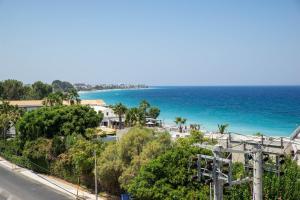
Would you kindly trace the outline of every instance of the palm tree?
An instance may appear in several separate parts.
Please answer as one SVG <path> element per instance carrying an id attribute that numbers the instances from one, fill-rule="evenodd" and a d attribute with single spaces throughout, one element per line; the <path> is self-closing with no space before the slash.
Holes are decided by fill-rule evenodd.
<path id="1" fill-rule="evenodd" d="M 144 125 L 145 123 L 145 117 L 143 113 L 140 109 L 136 108 L 131 108 L 127 110 L 125 118 L 125 123 L 129 126 L 140 125 Z"/>
<path id="2" fill-rule="evenodd" d="M 20 117 L 21 115 L 21 111 L 17 106 L 9 105 L 9 102 L 5 101 L 1 101 L 3 102 L 0 102 L 0 130 L 2 130 L 3 139 L 5 140 L 6 139 L 6 135 L 10 128 L 14 126 Z"/>
<path id="3" fill-rule="evenodd" d="M 200 124 L 191 124 L 190 127 L 190 129 L 195 130 L 200 130 L 200 126 L 201 128 Z"/>
<path id="4" fill-rule="evenodd" d="M 132 109 L 128 109 L 125 116 L 125 122 L 126 126 L 129 126 L 130 127 L 135 124 L 136 120 L 136 116 L 135 113 L 134 108 L 130 108 Z"/>
<path id="5" fill-rule="evenodd" d="M 63 103 L 63 98 L 62 94 L 58 93 L 53 93 L 49 94 L 45 99 L 44 97 L 43 103 L 44 105 L 49 106 L 62 105 Z"/>
<path id="6" fill-rule="evenodd" d="M 146 114 L 147 109 L 151 107 L 150 106 L 149 102 L 145 101 L 147 100 L 142 100 L 139 105 L 139 108 L 145 112 Z"/>
<path id="7" fill-rule="evenodd" d="M 117 116 L 118 114 L 119 120 L 119 129 L 121 129 L 122 125 L 122 117 L 126 112 L 127 109 L 126 106 L 121 103 L 119 103 L 112 106 L 113 113 L 114 112 Z"/>
<path id="8" fill-rule="evenodd" d="M 182 125 L 184 125 L 186 123 L 187 119 L 180 117 L 176 117 L 174 122 L 178 125 L 179 125 L 179 131 L 181 134 L 182 130 Z"/>
<path id="9" fill-rule="evenodd" d="M 70 105 L 76 104 L 75 103 L 75 101 L 77 105 L 78 104 L 80 103 L 80 99 L 78 93 L 76 89 L 70 89 L 66 95 L 66 100 L 69 101 Z"/>
<path id="10" fill-rule="evenodd" d="M 218 124 L 219 133 L 222 134 L 224 134 L 226 130 L 229 125 L 230 124 Z"/>

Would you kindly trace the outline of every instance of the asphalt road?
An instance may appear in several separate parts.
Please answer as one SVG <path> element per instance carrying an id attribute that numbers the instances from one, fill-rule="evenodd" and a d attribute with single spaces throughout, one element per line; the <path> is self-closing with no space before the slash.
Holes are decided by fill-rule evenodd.
<path id="1" fill-rule="evenodd" d="M 69 200 L 73 198 L 51 188 L 40 183 L 34 181 L 22 175 L 0 166 L 0 200 Z"/>

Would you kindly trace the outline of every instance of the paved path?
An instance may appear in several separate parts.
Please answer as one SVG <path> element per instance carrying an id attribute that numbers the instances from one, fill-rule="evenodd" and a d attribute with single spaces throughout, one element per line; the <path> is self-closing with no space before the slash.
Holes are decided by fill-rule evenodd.
<path id="1" fill-rule="evenodd" d="M 11 200 L 69 200 L 74 198 L 55 190 L 43 184 L 41 184 L 24 176 L 2 166 L 0 166 L 0 200 L 4 199 Z"/>

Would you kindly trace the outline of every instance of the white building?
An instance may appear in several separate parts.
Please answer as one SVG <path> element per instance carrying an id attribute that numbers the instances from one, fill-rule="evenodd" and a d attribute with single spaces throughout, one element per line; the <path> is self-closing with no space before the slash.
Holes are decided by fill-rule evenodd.
<path id="1" fill-rule="evenodd" d="M 103 126 L 111 128 L 116 128 L 118 126 L 119 122 L 119 117 L 115 115 L 111 107 L 105 106 L 96 105 L 94 106 L 90 106 L 97 112 L 101 111 L 103 114 L 103 119 L 101 123 L 101 126 Z M 125 118 L 123 115 L 122 120 L 123 124 L 125 119 Z"/>

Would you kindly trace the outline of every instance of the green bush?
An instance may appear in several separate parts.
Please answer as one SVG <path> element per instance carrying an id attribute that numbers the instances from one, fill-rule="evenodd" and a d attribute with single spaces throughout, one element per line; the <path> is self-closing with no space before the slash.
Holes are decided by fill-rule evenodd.
<path id="1" fill-rule="evenodd" d="M 138 174 L 131 183 L 128 188 L 129 193 L 136 199 L 145 200 L 156 200 L 167 199 L 171 200 L 188 199 L 209 199 L 209 187 L 205 185 L 198 182 L 191 182 L 192 171 L 188 171 L 189 162 L 189 158 L 194 155 L 198 153 L 202 153 L 207 152 L 197 148 L 189 146 L 181 146 L 181 145 L 173 148 L 164 153 L 157 158 L 151 161 L 143 167 L 141 169 Z"/>
<path id="2" fill-rule="evenodd" d="M 51 149 L 52 141 L 48 139 L 42 138 L 38 138 L 37 140 L 31 141 L 27 141 L 24 147 L 23 154 L 24 157 L 28 159 L 29 162 L 29 166 L 32 170 L 43 173 L 49 173 L 50 171 L 50 162 L 52 157 L 51 156 Z"/>
<path id="3" fill-rule="evenodd" d="M 32 111 L 25 113 L 23 117 L 19 121 L 17 125 L 17 129 L 19 134 L 20 140 L 24 143 L 28 140 L 34 140 L 39 137 L 52 138 L 55 136 L 65 136 L 70 135 L 74 133 L 84 135 L 86 128 L 93 128 L 99 125 L 101 120 L 100 115 L 96 113 L 93 109 L 87 106 L 75 105 L 70 106 L 65 106 L 45 107 Z"/>

